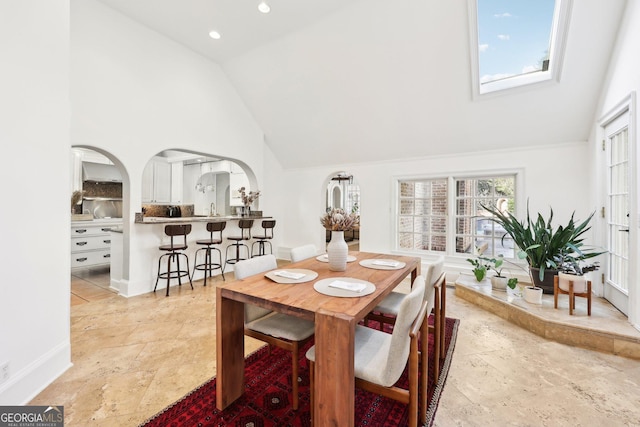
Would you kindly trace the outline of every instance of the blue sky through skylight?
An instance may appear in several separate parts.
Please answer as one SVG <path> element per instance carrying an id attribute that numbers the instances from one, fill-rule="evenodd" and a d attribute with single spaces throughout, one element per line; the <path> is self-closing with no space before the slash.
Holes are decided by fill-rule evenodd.
<path id="1" fill-rule="evenodd" d="M 479 74 L 481 83 L 497 80 L 503 78 L 541 70 L 542 66 L 542 60 L 548 58 L 551 32 L 554 14 L 555 0 L 477 0 L 479 55 Z"/>

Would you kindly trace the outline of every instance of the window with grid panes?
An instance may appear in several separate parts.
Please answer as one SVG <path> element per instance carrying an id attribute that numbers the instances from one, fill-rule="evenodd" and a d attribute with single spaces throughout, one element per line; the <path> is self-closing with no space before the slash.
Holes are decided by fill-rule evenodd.
<path id="1" fill-rule="evenodd" d="M 398 244 L 400 249 L 446 252 L 446 236 L 448 179 L 430 179 L 430 180 L 404 181 L 399 181 L 399 193 Z"/>
<path id="2" fill-rule="evenodd" d="M 491 257 L 502 255 L 506 258 L 515 258 L 515 246 L 513 241 L 509 236 L 505 236 L 505 230 L 489 219 L 493 216 L 481 206 L 497 207 L 502 212 L 515 213 L 515 175 L 505 176 L 455 179 L 455 253 L 461 253 L 474 254 L 478 253 Z"/>

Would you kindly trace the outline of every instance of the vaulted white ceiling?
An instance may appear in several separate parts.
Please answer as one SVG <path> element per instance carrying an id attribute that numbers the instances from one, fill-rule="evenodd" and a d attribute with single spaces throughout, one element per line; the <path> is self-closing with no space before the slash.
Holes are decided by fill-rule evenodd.
<path id="1" fill-rule="evenodd" d="M 540 84 L 477 99 L 472 96 L 468 9 L 467 1 L 407 0 L 271 0 L 272 13 L 265 15 L 256 12 L 257 0 L 100 0 L 130 17 L 220 64 L 265 133 L 265 140 L 286 169 L 341 163 L 354 163 L 581 141 L 587 141 L 593 122 L 596 106 L 626 0 L 574 0 L 560 82 L 550 84 Z M 224 36 L 215 42 L 206 35 L 214 28 Z"/>

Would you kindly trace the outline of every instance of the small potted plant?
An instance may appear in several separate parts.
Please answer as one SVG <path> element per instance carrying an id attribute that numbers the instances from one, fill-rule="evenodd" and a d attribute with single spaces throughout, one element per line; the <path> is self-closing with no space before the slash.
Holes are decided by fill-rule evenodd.
<path id="1" fill-rule="evenodd" d="M 502 290 L 506 290 L 507 286 L 511 289 L 514 289 L 517 283 L 517 278 L 509 278 L 503 275 L 502 272 L 505 267 L 504 263 L 505 261 L 501 253 L 497 258 L 482 258 L 488 263 L 487 265 L 489 269 L 494 271 L 495 275 L 491 277 L 492 288 Z"/>
<path id="2" fill-rule="evenodd" d="M 586 255 L 578 248 L 575 248 L 576 250 L 569 253 L 563 253 L 557 258 L 558 270 L 558 285 L 561 289 L 569 291 L 569 282 L 573 282 L 575 292 L 586 292 L 586 279 L 583 275 L 589 272 L 599 270 L 599 262 L 584 264 L 584 260 L 605 252 L 592 252 Z"/>
<path id="3" fill-rule="evenodd" d="M 473 267 L 472 272 L 478 282 L 480 282 L 485 279 L 488 269 L 488 265 L 483 261 L 487 258 L 479 257 L 474 259 L 469 257 L 467 260 Z"/>

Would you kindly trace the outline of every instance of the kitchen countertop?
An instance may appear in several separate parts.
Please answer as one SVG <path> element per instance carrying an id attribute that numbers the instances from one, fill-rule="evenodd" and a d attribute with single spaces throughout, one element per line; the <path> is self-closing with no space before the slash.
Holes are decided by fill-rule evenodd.
<path id="1" fill-rule="evenodd" d="M 141 224 L 152 224 L 175 223 L 211 222 L 216 222 L 233 220 L 252 219 L 267 219 L 273 217 L 267 216 L 244 216 L 235 215 L 231 216 L 203 216 L 181 217 L 143 217 L 141 221 L 137 220 L 134 222 Z"/>
<path id="2" fill-rule="evenodd" d="M 98 219 L 87 220 L 83 220 L 71 221 L 71 226 L 80 226 L 103 225 L 121 225 L 124 219 L 121 218 L 96 218 Z"/>

